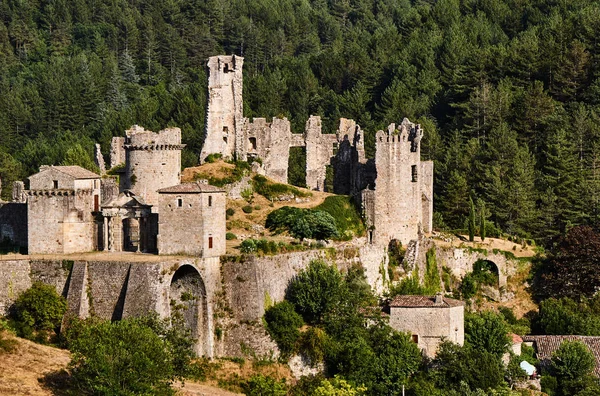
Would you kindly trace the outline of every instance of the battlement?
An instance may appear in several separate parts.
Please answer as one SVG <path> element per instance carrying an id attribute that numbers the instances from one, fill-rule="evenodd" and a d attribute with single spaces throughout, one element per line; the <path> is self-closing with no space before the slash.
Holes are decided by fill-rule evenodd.
<path id="1" fill-rule="evenodd" d="M 24 193 L 28 196 L 78 196 L 91 195 L 95 192 L 93 189 L 76 189 L 78 190 L 70 189 L 38 189 L 36 190 L 25 190 Z"/>
<path id="2" fill-rule="evenodd" d="M 178 128 L 167 128 L 156 133 L 145 129 L 139 125 L 135 125 L 126 131 L 126 137 L 124 143 L 124 147 L 127 149 L 147 150 L 160 149 L 182 149 L 185 145 L 181 145 L 181 130 Z"/>

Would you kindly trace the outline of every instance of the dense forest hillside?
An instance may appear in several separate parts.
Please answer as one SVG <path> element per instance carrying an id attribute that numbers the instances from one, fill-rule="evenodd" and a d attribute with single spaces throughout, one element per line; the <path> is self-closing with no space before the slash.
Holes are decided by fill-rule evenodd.
<path id="1" fill-rule="evenodd" d="M 94 142 L 100 142 L 107 153 L 110 139 L 135 123 L 154 130 L 171 125 L 182 128 L 185 143 L 184 166 L 195 165 L 202 143 L 206 105 L 205 58 L 218 54 L 237 54 L 245 57 L 244 113 L 249 117 L 287 115 L 295 131 L 300 133 L 309 114 L 322 115 L 326 132 L 335 132 L 338 117 L 354 118 L 367 133 L 368 148 L 372 154 L 374 131 L 406 117 L 425 126 L 424 158 L 436 160 L 436 226 L 463 229 L 472 199 L 489 220 L 490 235 L 501 231 L 545 242 L 571 225 L 596 222 L 600 214 L 600 41 L 600 3 L 590 0 L 203 0 L 8 0 L 0 2 L 0 174 L 5 198 L 13 180 L 24 178 L 42 164 L 76 163 L 90 167 Z"/>

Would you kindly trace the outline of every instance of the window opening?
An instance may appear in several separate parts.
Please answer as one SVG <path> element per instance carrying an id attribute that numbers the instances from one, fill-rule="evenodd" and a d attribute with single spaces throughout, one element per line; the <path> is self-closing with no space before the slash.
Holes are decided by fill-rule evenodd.
<path id="1" fill-rule="evenodd" d="M 211 207 L 212 205 L 212 196 L 208 196 L 208 206 Z"/>
<path id="2" fill-rule="evenodd" d="M 412 182 L 416 182 L 418 180 L 417 169 L 417 165 L 412 165 L 411 168 L 411 172 Z"/>
<path id="3" fill-rule="evenodd" d="M 208 241 L 209 249 L 212 249 L 213 247 L 213 237 L 211 236 L 209 236 Z"/>
<path id="4" fill-rule="evenodd" d="M 58 189 L 58 180 L 53 180 L 53 187 L 54 189 Z"/>
<path id="5" fill-rule="evenodd" d="M 183 202 L 182 198 L 177 198 L 177 205 L 178 207 L 182 207 L 183 206 Z"/>

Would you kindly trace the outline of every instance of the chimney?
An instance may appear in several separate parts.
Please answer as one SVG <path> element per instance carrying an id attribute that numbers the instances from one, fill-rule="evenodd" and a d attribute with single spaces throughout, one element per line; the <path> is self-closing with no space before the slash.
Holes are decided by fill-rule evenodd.
<path id="1" fill-rule="evenodd" d="M 435 300 L 434 304 L 437 305 L 442 305 L 444 302 L 443 298 L 443 294 L 441 292 L 437 292 L 435 296 Z"/>

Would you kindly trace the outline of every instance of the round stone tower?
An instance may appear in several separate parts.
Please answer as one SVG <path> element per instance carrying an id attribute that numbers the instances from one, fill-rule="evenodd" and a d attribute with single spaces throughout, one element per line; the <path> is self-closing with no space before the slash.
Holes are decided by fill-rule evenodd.
<path id="1" fill-rule="evenodd" d="M 158 205 L 158 189 L 169 187 L 180 184 L 181 168 L 181 151 L 185 145 L 181 144 L 181 130 L 177 128 L 168 128 L 157 133 L 151 131 L 147 131 L 142 127 L 135 125 L 126 132 L 125 145 L 125 177 L 124 188 L 132 191 L 137 195 L 143 198 L 147 204 L 153 205 L 153 212 Z"/>

